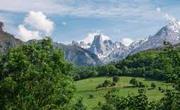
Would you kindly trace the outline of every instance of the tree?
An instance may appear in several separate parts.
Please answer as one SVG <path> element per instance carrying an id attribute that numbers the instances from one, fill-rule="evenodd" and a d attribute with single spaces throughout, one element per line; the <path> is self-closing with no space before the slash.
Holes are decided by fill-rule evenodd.
<path id="1" fill-rule="evenodd" d="M 113 82 L 117 83 L 119 81 L 119 77 L 117 76 L 113 76 L 112 81 L 113 79 Z"/>
<path id="2" fill-rule="evenodd" d="M 156 88 L 156 84 L 155 83 L 151 83 L 151 87 L 152 89 Z"/>
<path id="3" fill-rule="evenodd" d="M 76 103 L 74 105 L 71 110 L 86 110 L 87 108 L 83 103 L 83 99 L 81 98 L 79 99 L 78 99 Z"/>
<path id="4" fill-rule="evenodd" d="M 113 83 L 109 80 L 105 80 L 102 85 L 104 87 L 112 86 L 110 85 Z"/>
<path id="5" fill-rule="evenodd" d="M 138 81 L 134 78 L 132 78 L 129 83 L 133 85 L 133 86 L 137 86 L 138 85 Z"/>
<path id="6" fill-rule="evenodd" d="M 71 64 L 67 63 L 64 58 L 63 51 L 53 48 L 51 40 L 49 39 L 43 39 L 42 41 L 34 42 L 30 44 L 20 46 L 9 50 L 7 54 L 2 56 L 2 59 L 0 63 L 0 105 L 2 110 L 13 109 L 23 110 L 27 109 L 31 110 L 48 109 L 62 109 L 66 107 L 69 103 L 73 95 L 74 90 L 74 86 L 72 80 L 68 75 L 71 68 Z"/>

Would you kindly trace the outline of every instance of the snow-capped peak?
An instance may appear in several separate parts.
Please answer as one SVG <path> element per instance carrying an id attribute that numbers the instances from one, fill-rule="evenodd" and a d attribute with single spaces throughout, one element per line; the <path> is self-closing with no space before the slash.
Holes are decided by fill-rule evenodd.
<path id="1" fill-rule="evenodd" d="M 172 19 L 166 27 L 168 29 L 174 32 L 179 33 L 180 31 L 180 22 L 175 19 L 173 21 Z"/>
<path id="2" fill-rule="evenodd" d="M 81 41 L 85 43 L 85 44 L 89 44 L 90 42 L 90 45 L 93 41 L 95 36 L 99 35 L 103 41 L 108 40 L 110 40 L 110 37 L 105 35 L 104 34 L 95 32 L 96 33 L 89 33 L 86 38 Z"/>

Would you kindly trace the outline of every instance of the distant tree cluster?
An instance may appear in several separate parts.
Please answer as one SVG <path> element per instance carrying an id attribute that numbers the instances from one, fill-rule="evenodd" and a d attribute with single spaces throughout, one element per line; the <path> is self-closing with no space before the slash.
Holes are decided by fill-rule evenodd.
<path id="1" fill-rule="evenodd" d="M 180 95 L 178 91 L 178 93 L 173 91 L 167 91 L 165 92 L 165 96 L 159 101 L 150 101 L 146 95 L 145 93 L 146 93 L 144 89 L 139 89 L 138 91 L 138 95 L 130 95 L 126 97 L 121 97 L 119 96 L 113 91 L 108 92 L 105 96 L 106 102 L 107 103 L 101 104 L 97 107 L 100 110 L 179 110 L 180 108 L 179 101 L 180 103 Z"/>
<path id="2" fill-rule="evenodd" d="M 115 86 L 118 81 L 119 81 L 119 77 L 117 76 L 113 76 L 112 78 L 112 82 L 111 80 L 106 80 L 101 84 L 99 84 L 96 88 L 96 89 L 104 87 L 111 87 Z"/>
<path id="3" fill-rule="evenodd" d="M 146 86 L 143 84 L 144 83 L 137 80 L 134 78 L 132 78 L 129 83 L 136 87 L 139 87 L 142 88 Z"/>

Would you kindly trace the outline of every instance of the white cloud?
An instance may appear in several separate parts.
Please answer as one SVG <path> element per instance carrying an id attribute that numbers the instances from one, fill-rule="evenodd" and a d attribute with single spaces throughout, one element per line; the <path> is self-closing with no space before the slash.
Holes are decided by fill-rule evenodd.
<path id="1" fill-rule="evenodd" d="M 53 30 L 54 26 L 54 25 L 53 21 L 52 21 L 46 17 L 46 15 L 42 14 L 44 13 L 37 11 L 39 12 L 30 11 L 26 17 L 25 16 L 24 23 L 19 25 L 18 28 L 18 32 L 16 37 L 22 40 L 23 41 L 27 41 L 32 39 L 36 39 L 38 40 L 43 38 L 41 37 L 48 36 L 49 36 Z"/>
<path id="2" fill-rule="evenodd" d="M 22 40 L 23 41 L 27 41 L 33 39 L 42 39 L 42 37 L 40 37 L 40 33 L 37 31 L 33 31 L 29 30 L 23 25 L 19 25 L 18 28 L 19 32 L 18 30 L 18 36 L 15 36 L 18 38 Z"/>
<path id="3" fill-rule="evenodd" d="M 47 15 L 45 15 L 41 12 L 40 11 L 36 12 L 34 11 L 30 11 L 28 15 L 27 16 L 24 21 L 25 23 L 26 24 L 32 27 L 33 28 L 37 29 L 37 30 L 45 32 L 46 34 L 50 34 L 52 31 L 54 27 L 54 25 L 53 21 L 52 21 L 45 16 Z"/>
<path id="4" fill-rule="evenodd" d="M 32 10 L 36 10 L 35 11 L 39 10 L 43 12 L 54 14 L 64 15 L 68 15 L 88 17 L 90 16 L 93 17 L 134 17 L 142 18 L 150 20 L 155 19 L 162 19 L 159 17 L 154 17 L 158 13 L 154 10 L 154 6 L 155 5 L 150 2 L 152 0 L 133 0 L 135 1 L 129 0 L 122 0 L 124 1 L 118 0 L 106 0 L 108 1 L 101 0 L 100 2 L 91 0 L 16 0 L 16 2 L 12 3 L 12 0 L 3 0 L 5 1 L 1 1 L 0 7 L 0 11 L 1 10 L 16 12 L 28 12 Z"/>
<path id="5" fill-rule="evenodd" d="M 121 40 L 122 44 L 125 44 L 123 45 L 128 46 L 134 41 L 132 39 L 128 38 L 124 38 Z"/>

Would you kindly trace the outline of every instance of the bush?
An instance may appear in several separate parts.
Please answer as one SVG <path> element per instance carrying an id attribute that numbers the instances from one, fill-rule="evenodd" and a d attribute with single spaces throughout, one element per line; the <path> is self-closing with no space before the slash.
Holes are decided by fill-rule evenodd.
<path id="1" fill-rule="evenodd" d="M 132 78 L 129 83 L 133 85 L 133 86 L 137 86 L 138 85 L 138 81 L 134 78 Z"/>
<path id="2" fill-rule="evenodd" d="M 107 87 L 112 85 L 112 82 L 109 80 L 105 80 L 102 85 L 103 87 Z"/>
<path id="3" fill-rule="evenodd" d="M 156 87 L 155 83 L 151 83 L 151 87 L 152 89 L 156 88 Z"/>
<path id="4" fill-rule="evenodd" d="M 109 87 L 114 85 L 114 83 L 109 80 L 105 80 L 102 84 L 99 84 L 96 88 L 96 89 L 104 87 Z"/>
<path id="5" fill-rule="evenodd" d="M 144 82 L 138 82 L 138 83 L 137 87 L 144 88 L 146 86 L 142 83 Z"/>
<path id="6" fill-rule="evenodd" d="M 117 83 L 119 81 L 119 77 L 117 76 L 113 76 L 112 81 L 113 79 L 113 82 Z"/>
<path id="7" fill-rule="evenodd" d="M 94 95 L 93 94 L 89 94 L 89 99 L 95 98 L 94 97 Z"/>

